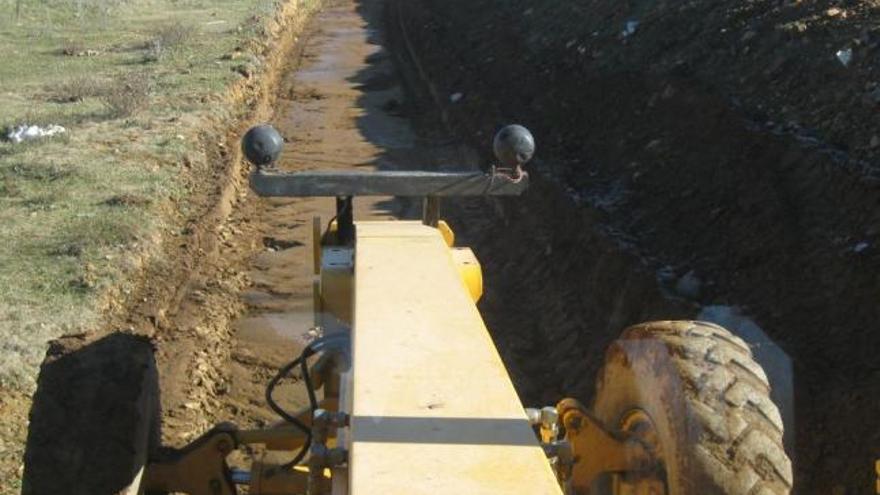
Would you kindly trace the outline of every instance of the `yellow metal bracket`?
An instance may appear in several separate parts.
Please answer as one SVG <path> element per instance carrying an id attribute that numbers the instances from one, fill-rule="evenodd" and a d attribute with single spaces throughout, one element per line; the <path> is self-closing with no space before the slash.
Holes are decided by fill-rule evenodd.
<path id="1" fill-rule="evenodd" d="M 241 430 L 230 424 L 219 425 L 182 449 L 172 451 L 163 458 L 152 462 L 145 468 L 144 485 L 145 490 L 165 493 L 180 492 L 192 495 L 234 495 L 236 490 L 225 458 L 240 445 L 263 444 L 268 451 L 295 451 L 301 448 L 307 439 L 305 433 L 289 423 L 282 422 L 265 429 Z M 309 473 L 278 465 L 254 462 L 251 467 L 250 477 L 251 493 L 262 495 L 304 493 L 308 485 Z M 339 370 L 333 353 L 323 355 L 322 359 L 312 367 L 312 374 L 315 378 L 314 388 L 323 389 L 325 397 L 319 401 L 319 408 L 329 411 L 338 411 Z M 311 408 L 304 408 L 294 415 L 306 427 L 311 427 L 313 422 Z M 335 429 L 327 433 L 334 437 Z"/>
<path id="2" fill-rule="evenodd" d="M 221 425 L 210 431 L 184 448 L 169 455 L 167 459 L 150 464 L 145 473 L 144 485 L 147 491 L 153 491 L 165 493 L 181 492 L 193 495 L 233 495 L 237 492 L 229 476 L 229 470 L 226 464 L 226 457 L 236 446 L 234 435 L 235 427 Z"/>
<path id="3" fill-rule="evenodd" d="M 648 471 L 654 468 L 656 462 L 643 444 L 638 441 L 607 430 L 599 421 L 592 416 L 580 402 L 571 398 L 562 400 L 557 406 L 560 424 L 565 428 L 567 441 L 570 445 L 573 463 L 569 473 L 565 473 L 567 479 L 576 493 L 587 493 L 599 476 L 605 473 L 616 473 Z"/>
<path id="4" fill-rule="evenodd" d="M 266 463 L 256 461 L 251 464 L 251 480 L 249 493 L 256 495 L 279 495 L 302 494 L 307 491 L 309 473 L 307 469 L 293 468 L 286 468 L 282 465 Z"/>
<path id="5" fill-rule="evenodd" d="M 438 223 L 437 228 L 440 232 L 442 236 L 448 247 L 453 247 L 455 240 L 455 236 L 454 232 L 445 220 L 440 220 Z"/>
<path id="6" fill-rule="evenodd" d="M 476 257 L 470 248 L 451 248 L 450 252 L 460 276 L 471 297 L 472 301 L 476 303 L 481 297 L 483 293 L 483 283 L 481 267 Z"/>

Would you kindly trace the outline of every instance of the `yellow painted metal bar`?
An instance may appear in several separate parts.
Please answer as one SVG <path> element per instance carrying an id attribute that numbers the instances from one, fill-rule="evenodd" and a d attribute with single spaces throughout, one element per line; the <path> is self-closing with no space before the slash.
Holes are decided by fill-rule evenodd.
<path id="1" fill-rule="evenodd" d="M 483 284 L 481 267 L 473 252 L 468 248 L 452 248 L 450 253 L 457 268 L 462 281 L 471 297 L 472 301 L 475 303 L 480 299 L 483 293 Z"/>
<path id="2" fill-rule="evenodd" d="M 353 389 L 349 487 L 351 495 L 398 494 L 561 494 L 559 486 L 548 462 L 537 441 L 509 377 L 480 316 L 447 243 L 438 230 L 415 222 L 358 222 L 356 230 L 355 287 L 353 343 Z"/>
<path id="3" fill-rule="evenodd" d="M 268 450 L 295 450 L 301 447 L 305 439 L 305 433 L 292 424 L 285 422 L 279 422 L 267 428 L 242 430 L 236 431 L 234 435 L 237 441 L 242 444 L 264 444 Z M 320 408 L 331 411 L 338 411 L 338 399 L 331 397 L 321 398 L 318 404 Z M 307 426 L 311 426 L 312 420 L 312 414 L 310 406 L 299 410 L 294 416 Z"/>

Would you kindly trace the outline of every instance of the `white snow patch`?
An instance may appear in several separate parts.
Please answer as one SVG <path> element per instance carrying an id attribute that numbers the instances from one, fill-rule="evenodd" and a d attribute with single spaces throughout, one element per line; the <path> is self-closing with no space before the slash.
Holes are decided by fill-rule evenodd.
<path id="1" fill-rule="evenodd" d="M 853 52 L 851 48 L 846 48 L 837 51 L 835 55 L 838 60 L 844 67 L 848 67 L 852 60 L 853 56 Z"/>
<path id="2" fill-rule="evenodd" d="M 856 253 L 861 253 L 870 247 L 870 243 L 865 241 L 862 241 L 853 246 L 852 251 Z"/>
<path id="3" fill-rule="evenodd" d="M 633 35 L 637 30 L 640 24 L 639 20 L 630 20 L 625 23 L 624 28 L 621 34 L 625 38 Z"/>
<path id="4" fill-rule="evenodd" d="M 53 124 L 43 127 L 35 125 L 25 125 L 27 124 L 11 128 L 6 138 L 15 143 L 20 143 L 24 141 L 59 135 L 68 132 L 63 126 Z"/>

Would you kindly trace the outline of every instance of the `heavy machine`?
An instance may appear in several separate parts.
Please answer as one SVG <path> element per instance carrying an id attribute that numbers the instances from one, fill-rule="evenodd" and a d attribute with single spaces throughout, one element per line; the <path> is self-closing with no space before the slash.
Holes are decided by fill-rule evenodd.
<path id="1" fill-rule="evenodd" d="M 282 421 L 266 430 L 244 430 L 221 423 L 185 448 L 143 458 L 129 486 L 118 493 L 187 493 L 195 495 L 231 495 L 240 489 L 258 495 L 483 494 L 785 494 L 792 489 L 792 469 L 782 445 L 782 422 L 777 407 L 770 401 L 768 379 L 744 341 L 719 326 L 695 321 L 652 322 L 631 327 L 608 349 L 591 406 L 567 397 L 554 406 L 532 409 L 523 407 L 475 304 L 483 294 L 481 266 L 471 249 L 455 246 L 453 231 L 439 217 L 439 200 L 447 196 L 518 195 L 528 188 L 529 178 L 523 168 L 534 152 L 534 139 L 525 128 L 510 125 L 496 136 L 494 147 L 500 164 L 487 173 L 414 172 L 282 173 L 272 168 L 283 142 L 273 128 L 259 125 L 243 138 L 243 151 L 256 168 L 251 177 L 251 188 L 262 196 L 324 196 L 336 199 L 336 216 L 326 228 L 319 220 L 314 224 L 315 326 L 320 335 L 270 382 L 265 398 Z M 422 221 L 355 222 L 352 201 L 359 196 L 424 197 Z M 273 399 L 274 385 L 293 372 L 300 374 L 311 404 L 304 411 L 290 413 Z M 255 461 L 248 472 L 228 468 L 226 457 L 244 444 L 290 453 L 284 462 Z"/>

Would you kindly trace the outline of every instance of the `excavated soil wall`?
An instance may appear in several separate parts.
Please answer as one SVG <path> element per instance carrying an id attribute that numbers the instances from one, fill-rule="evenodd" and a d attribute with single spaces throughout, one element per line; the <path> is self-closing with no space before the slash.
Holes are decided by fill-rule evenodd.
<path id="1" fill-rule="evenodd" d="M 694 23 L 690 17 L 671 18 L 676 2 L 653 5 L 650 20 L 683 24 L 665 31 L 645 28 L 644 38 L 606 35 L 620 16 L 596 19 L 590 12 L 618 11 L 600 1 L 578 7 L 581 17 L 549 17 L 550 4 L 421 0 L 398 3 L 403 24 L 422 71 L 451 128 L 469 142 L 483 144 L 500 125 L 516 121 L 531 127 L 537 138 L 539 158 L 532 167 L 535 184 L 524 200 L 497 202 L 496 215 L 456 213 L 461 237 L 474 245 L 484 265 L 487 293 L 481 308 L 527 403 L 545 403 L 566 394 L 588 400 L 605 345 L 626 325 L 649 318 L 695 317 L 702 308 L 720 305 L 738 307 L 762 327 L 793 368 L 794 406 L 788 413 L 787 449 L 794 459 L 798 493 L 864 493 L 873 488 L 873 464 L 880 447 L 878 369 L 876 359 L 880 256 L 876 248 L 879 194 L 871 163 L 851 157 L 842 146 L 785 132 L 756 118 L 758 108 L 746 107 L 724 90 L 731 81 L 697 66 L 652 64 L 634 44 L 658 44 Z M 576 29 L 578 21 L 602 26 L 592 41 L 579 41 L 602 57 L 582 57 L 553 44 L 555 30 Z M 662 59 L 688 58 L 687 46 L 672 43 Z M 742 80 L 758 81 L 762 65 L 743 65 Z M 732 8 L 723 1 L 709 10 Z"/>

